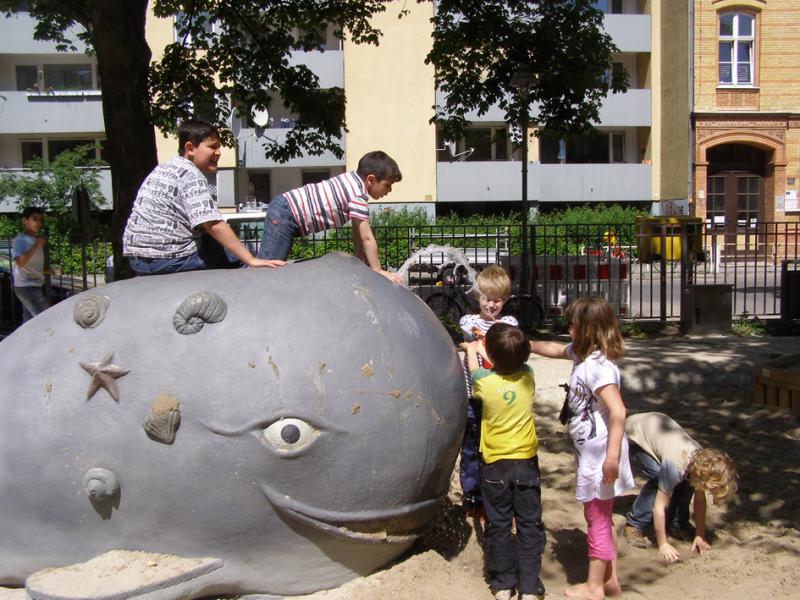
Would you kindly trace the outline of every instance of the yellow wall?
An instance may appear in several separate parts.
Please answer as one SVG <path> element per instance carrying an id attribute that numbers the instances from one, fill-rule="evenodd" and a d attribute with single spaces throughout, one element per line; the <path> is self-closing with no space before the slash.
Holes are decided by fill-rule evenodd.
<path id="1" fill-rule="evenodd" d="M 173 19 L 158 18 L 153 15 L 151 3 L 148 7 L 146 21 L 145 36 L 152 53 L 152 62 L 162 59 L 164 47 L 174 41 Z M 177 136 L 166 136 L 156 129 L 156 139 L 159 163 L 164 162 L 177 154 Z"/>
<path id="2" fill-rule="evenodd" d="M 173 18 L 158 18 L 154 16 L 151 4 L 148 8 L 145 36 L 152 53 L 152 62 L 162 59 L 164 47 L 174 41 Z M 165 135 L 156 129 L 156 140 L 159 163 L 164 162 L 178 154 L 177 135 Z M 226 147 L 222 149 L 222 154 L 219 163 L 219 168 L 233 168 L 235 164 L 235 149 Z"/>
<path id="3" fill-rule="evenodd" d="M 652 46 L 650 72 L 652 100 L 651 157 L 653 168 L 653 200 L 686 198 L 688 193 L 689 119 L 688 45 L 688 0 L 662 0 L 649 3 L 651 11 Z"/>
<path id="4" fill-rule="evenodd" d="M 347 102 L 346 113 L 347 132 L 345 138 L 347 169 L 354 169 L 362 155 L 373 150 L 384 150 L 398 162 L 404 178 L 382 202 L 430 202 L 436 200 L 436 138 L 434 125 L 427 123 L 433 114 L 435 100 L 434 71 L 432 66 L 423 64 L 432 44 L 432 4 L 394 0 L 387 3 L 387 10 L 374 18 L 374 25 L 383 32 L 379 46 L 359 45 L 348 42 L 344 43 L 344 73 Z M 411 13 L 398 19 L 401 9 L 407 9 Z"/>

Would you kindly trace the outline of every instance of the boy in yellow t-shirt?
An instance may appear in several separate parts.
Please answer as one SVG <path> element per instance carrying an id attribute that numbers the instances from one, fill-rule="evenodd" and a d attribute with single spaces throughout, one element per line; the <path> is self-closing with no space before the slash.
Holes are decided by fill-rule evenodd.
<path id="1" fill-rule="evenodd" d="M 546 538 L 541 515 L 541 479 L 537 454 L 537 440 L 532 410 L 535 388 L 533 373 L 526 363 L 530 350 L 528 341 L 521 329 L 505 323 L 497 323 L 488 329 L 485 340 L 485 350 L 493 366 L 492 370 L 478 368 L 478 353 L 482 351 L 480 342 L 463 343 L 473 386 L 473 397 L 482 403 L 481 436 L 481 489 L 486 517 L 484 545 L 491 589 L 498 600 L 509 600 L 515 587 L 521 600 L 544 598 L 545 588 L 540 578 L 541 560 Z M 517 553 L 516 570 L 511 540 L 512 519 L 516 521 L 517 537 Z"/>

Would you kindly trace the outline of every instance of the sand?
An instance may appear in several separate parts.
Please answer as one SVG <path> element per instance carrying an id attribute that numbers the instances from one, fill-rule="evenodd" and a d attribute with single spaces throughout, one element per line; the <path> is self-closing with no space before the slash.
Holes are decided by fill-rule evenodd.
<path id="1" fill-rule="evenodd" d="M 626 358 L 621 362 L 624 400 L 630 412 L 663 411 L 678 421 L 701 445 L 720 447 L 732 456 L 740 471 L 739 496 L 725 507 L 709 506 L 708 521 L 710 548 L 703 556 L 690 553 L 690 543 L 673 542 L 682 555 L 680 561 L 668 566 L 655 549 L 632 548 L 620 537 L 619 567 L 624 599 L 776 599 L 800 597 L 800 541 L 798 519 L 800 512 L 800 416 L 786 412 L 775 412 L 753 404 L 752 373 L 753 365 L 800 351 L 800 338 L 743 338 L 721 337 L 679 338 L 627 342 Z M 481 522 L 464 516 L 457 474 L 454 470 L 450 491 L 434 528 L 416 543 L 407 555 L 375 573 L 354 580 L 338 588 L 296 598 L 307 600 L 439 600 L 492 599 L 484 575 Z M 574 500 L 572 450 L 569 438 L 557 419 L 564 393 L 558 385 L 566 380 L 571 366 L 568 362 L 533 357 L 530 362 L 537 379 L 536 419 L 543 484 L 543 514 L 548 538 L 541 573 L 550 598 L 560 597 L 565 586 L 585 580 L 587 565 L 582 507 Z M 629 494 L 616 501 L 614 524 L 621 533 L 625 513 L 636 496 Z M 16 600 L 26 597 L 23 590 L 0 590 L 0 597 Z M 148 583 L 144 576 L 136 576 L 138 584 Z"/>
<path id="2" fill-rule="evenodd" d="M 800 514 L 800 417 L 786 412 L 773 412 L 752 404 L 752 365 L 800 350 L 800 339 L 717 337 L 629 341 L 626 359 L 622 361 L 623 395 L 629 412 L 658 411 L 670 414 L 703 445 L 721 447 L 733 457 L 740 474 L 738 498 L 723 508 L 709 503 L 708 525 L 711 548 L 702 556 L 690 553 L 690 543 L 674 542 L 682 557 L 678 563 L 667 566 L 656 549 L 632 548 L 620 537 L 619 566 L 624 599 L 775 599 L 800 597 L 800 541 L 798 521 Z M 339 588 L 304 596 L 303 600 L 415 600 L 430 598 L 439 600 L 492 599 L 484 578 L 481 523 L 466 518 L 460 503 L 460 487 L 456 476 L 436 527 L 416 544 L 407 556 L 372 575 L 356 579 Z M 565 587 L 585 579 L 587 568 L 585 530 L 581 507 L 574 499 L 572 454 L 569 438 L 557 418 L 564 392 L 556 385 L 566 380 L 569 363 L 536 357 L 530 361 L 537 378 L 536 419 L 543 479 L 543 513 L 548 539 L 543 561 L 542 577 L 550 598 L 559 597 Z M 629 493 L 616 501 L 614 523 L 621 533 L 625 514 L 635 496 Z"/>

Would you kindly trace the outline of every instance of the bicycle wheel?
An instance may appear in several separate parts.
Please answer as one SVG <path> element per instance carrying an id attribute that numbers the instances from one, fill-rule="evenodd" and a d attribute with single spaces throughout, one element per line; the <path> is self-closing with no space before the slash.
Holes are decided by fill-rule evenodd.
<path id="1" fill-rule="evenodd" d="M 444 293 L 434 293 L 426 301 L 426 303 L 440 320 L 449 322 L 458 325 L 462 316 L 464 315 L 464 308 L 452 297 Z"/>
<path id="2" fill-rule="evenodd" d="M 518 320 L 522 329 L 527 332 L 531 332 L 540 326 L 544 318 L 544 308 L 540 299 L 526 294 L 512 296 L 504 307 L 503 314 L 515 316 Z"/>

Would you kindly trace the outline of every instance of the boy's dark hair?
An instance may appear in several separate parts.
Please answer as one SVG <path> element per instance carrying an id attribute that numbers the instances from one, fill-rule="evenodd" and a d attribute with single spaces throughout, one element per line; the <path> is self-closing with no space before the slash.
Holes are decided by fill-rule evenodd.
<path id="1" fill-rule="evenodd" d="M 179 155 L 184 156 L 186 142 L 191 142 L 194 146 L 198 146 L 201 142 L 207 138 L 221 139 L 219 131 L 216 126 L 204 121 L 191 119 L 182 122 L 178 129 Z"/>
<path id="2" fill-rule="evenodd" d="M 38 214 L 44 216 L 44 210 L 37 206 L 28 206 L 22 211 L 21 216 L 24 220 L 34 214 Z"/>
<path id="3" fill-rule="evenodd" d="M 528 359 L 530 352 L 529 340 L 519 328 L 506 323 L 496 323 L 490 327 L 486 334 L 486 348 L 490 358 L 493 362 L 495 371 L 502 374 L 510 374 L 519 371 Z"/>
<path id="4" fill-rule="evenodd" d="M 363 180 L 370 174 L 378 178 L 378 180 L 386 180 L 390 179 L 394 182 L 398 182 L 402 180 L 402 175 L 396 162 L 389 155 L 382 151 L 373 151 L 364 155 L 360 160 L 357 167 L 357 173 Z"/>

